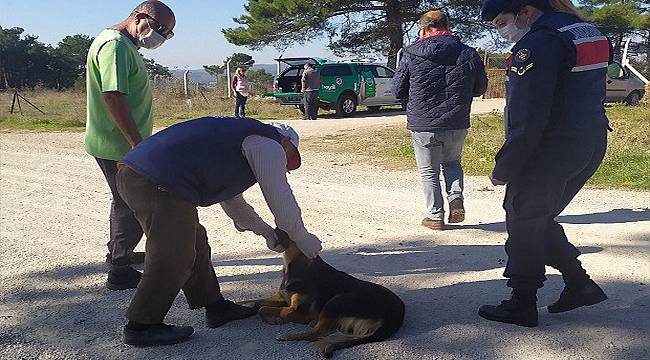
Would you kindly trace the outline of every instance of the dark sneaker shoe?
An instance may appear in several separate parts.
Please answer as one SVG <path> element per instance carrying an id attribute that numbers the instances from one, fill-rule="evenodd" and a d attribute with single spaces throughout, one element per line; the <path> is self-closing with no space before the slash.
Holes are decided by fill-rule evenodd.
<path id="1" fill-rule="evenodd" d="M 252 316 L 258 313 L 256 309 L 236 304 L 228 300 L 222 300 L 206 307 L 206 326 L 209 328 L 216 328 L 234 320 L 244 319 Z"/>
<path id="2" fill-rule="evenodd" d="M 450 212 L 448 220 L 449 223 L 457 223 L 461 222 L 465 220 L 465 210 L 463 204 L 463 199 L 459 198 L 452 200 L 449 204 L 449 212 Z"/>
<path id="3" fill-rule="evenodd" d="M 106 283 L 106 287 L 111 290 L 123 290 L 127 289 L 136 288 L 141 278 L 142 273 L 130 267 L 126 267 L 128 268 L 116 270 L 109 270 L 108 274 L 108 278 Z"/>
<path id="4" fill-rule="evenodd" d="M 155 324 L 145 330 L 133 330 L 125 327 L 123 331 L 123 341 L 125 344 L 137 346 L 151 346 L 175 344 L 183 341 L 190 337 L 194 333 L 194 329 L 190 326 L 177 326 L 162 324 Z"/>
<path id="5" fill-rule="evenodd" d="M 604 292 L 593 280 L 589 279 L 587 282 L 579 286 L 573 286 L 567 285 L 562 292 L 559 299 L 552 304 L 548 305 L 547 309 L 549 313 L 558 313 L 572 310 L 584 306 L 590 306 L 606 300 L 608 297 Z"/>
<path id="6" fill-rule="evenodd" d="M 427 218 L 424 218 L 421 223 L 421 225 L 434 230 L 444 230 L 444 220 L 440 219 L 435 219 L 435 220 Z"/>
<path id="7" fill-rule="evenodd" d="M 502 301 L 499 306 L 486 305 L 479 307 L 478 315 L 488 320 L 519 325 L 527 327 L 534 327 L 538 325 L 538 311 L 535 303 L 529 304 L 525 304 L 514 298 Z"/>

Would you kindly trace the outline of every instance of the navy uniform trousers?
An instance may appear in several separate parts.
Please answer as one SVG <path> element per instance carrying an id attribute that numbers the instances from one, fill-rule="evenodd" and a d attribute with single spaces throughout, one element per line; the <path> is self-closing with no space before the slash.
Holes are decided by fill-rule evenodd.
<path id="1" fill-rule="evenodd" d="M 554 220 L 562 212 L 597 169 L 604 157 L 607 143 L 607 129 L 586 129 L 572 136 L 552 135 L 545 136 L 518 178 L 507 185 L 503 206 L 506 211 L 506 227 L 509 235 L 505 247 L 509 258 L 504 274 L 508 279 L 508 287 L 528 291 L 533 291 L 543 286 L 545 279 L 545 265 L 552 266 L 563 273 L 580 265 L 577 258 L 580 254 L 579 250 L 569 242 L 561 225 Z"/>

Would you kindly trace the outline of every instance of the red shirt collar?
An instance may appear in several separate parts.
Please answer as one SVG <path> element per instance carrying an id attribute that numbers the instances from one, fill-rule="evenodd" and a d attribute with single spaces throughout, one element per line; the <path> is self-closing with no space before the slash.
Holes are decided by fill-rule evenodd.
<path id="1" fill-rule="evenodd" d="M 433 36 L 446 35 L 451 35 L 451 32 L 448 30 L 438 30 L 424 35 L 420 37 L 420 40 Z"/>

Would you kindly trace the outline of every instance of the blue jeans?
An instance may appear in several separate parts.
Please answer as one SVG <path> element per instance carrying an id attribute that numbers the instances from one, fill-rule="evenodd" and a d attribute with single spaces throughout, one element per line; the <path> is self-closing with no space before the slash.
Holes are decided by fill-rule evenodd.
<path id="1" fill-rule="evenodd" d="M 416 161 L 421 178 L 422 187 L 426 203 L 427 217 L 433 220 L 442 220 L 444 216 L 444 204 L 440 182 L 441 167 L 446 187 L 447 201 L 450 202 L 458 198 L 462 199 L 464 183 L 463 178 L 463 170 L 460 162 L 463 143 L 467 135 L 467 128 L 458 130 L 444 130 L 433 132 L 410 132 Z"/>
<path id="2" fill-rule="evenodd" d="M 247 98 L 240 93 L 236 91 L 236 99 L 234 113 L 234 117 L 246 117 L 245 112 L 245 106 Z"/>

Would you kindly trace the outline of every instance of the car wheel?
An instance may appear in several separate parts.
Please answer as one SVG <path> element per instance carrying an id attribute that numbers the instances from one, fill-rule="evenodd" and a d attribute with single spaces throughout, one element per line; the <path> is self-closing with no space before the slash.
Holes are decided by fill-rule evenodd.
<path id="1" fill-rule="evenodd" d="M 625 103 L 629 106 L 636 106 L 639 104 L 640 100 L 640 95 L 638 91 L 633 91 L 633 92 L 629 94 L 625 100 Z"/>
<path id="2" fill-rule="evenodd" d="M 357 105 L 355 97 L 348 94 L 342 94 L 338 100 L 336 108 L 337 114 L 340 116 L 346 117 L 352 115 L 356 110 Z"/>
<path id="3" fill-rule="evenodd" d="M 371 112 L 376 112 L 380 110 L 381 106 L 367 106 L 368 110 Z"/>

